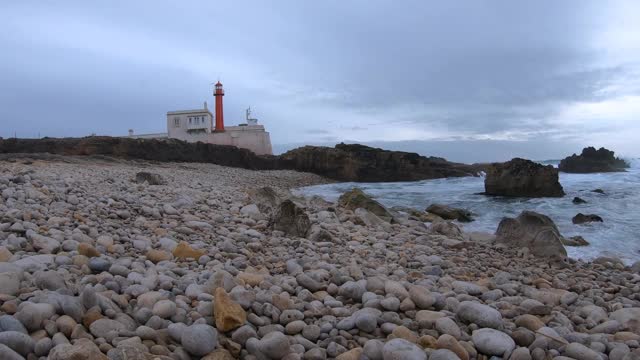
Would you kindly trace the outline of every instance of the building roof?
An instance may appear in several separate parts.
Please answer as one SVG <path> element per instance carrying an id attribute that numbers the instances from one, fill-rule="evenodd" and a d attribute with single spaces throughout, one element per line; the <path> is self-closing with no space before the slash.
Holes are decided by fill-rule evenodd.
<path id="1" fill-rule="evenodd" d="M 167 112 L 167 115 L 179 115 L 186 114 L 207 113 L 212 116 L 212 113 L 207 109 L 195 109 L 193 110 L 183 110 L 171 111 Z"/>

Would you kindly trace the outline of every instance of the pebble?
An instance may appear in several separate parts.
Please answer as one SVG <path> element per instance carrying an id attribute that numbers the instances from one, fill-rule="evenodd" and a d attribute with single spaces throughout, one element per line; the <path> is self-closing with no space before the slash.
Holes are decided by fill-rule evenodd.
<path id="1" fill-rule="evenodd" d="M 427 355 L 424 350 L 421 349 L 416 345 L 403 339 L 393 339 L 384 344 L 382 351 L 382 355 L 384 360 L 427 360 Z"/>
<path id="2" fill-rule="evenodd" d="M 203 324 L 196 324 L 183 329 L 181 337 L 181 343 L 185 350 L 192 355 L 199 356 L 203 356 L 213 351 L 218 344 L 218 334 L 215 328 L 211 326 Z"/>
<path id="3" fill-rule="evenodd" d="M 471 301 L 464 301 L 460 303 L 457 312 L 457 316 L 463 321 L 476 324 L 481 327 L 485 327 L 497 329 L 502 328 L 502 315 L 495 309 L 486 305 Z"/>
<path id="4" fill-rule="evenodd" d="M 484 354 L 500 356 L 512 352 L 516 345 L 513 339 L 509 335 L 497 330 L 489 328 L 482 329 L 476 330 L 472 332 L 472 340 L 479 352 Z"/>

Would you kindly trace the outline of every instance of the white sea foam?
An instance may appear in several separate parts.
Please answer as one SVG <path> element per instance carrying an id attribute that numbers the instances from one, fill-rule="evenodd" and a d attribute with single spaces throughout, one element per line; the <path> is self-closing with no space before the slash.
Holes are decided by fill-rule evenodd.
<path id="1" fill-rule="evenodd" d="M 410 207 L 423 210 L 432 203 L 439 203 L 471 210 L 475 215 L 475 222 L 461 225 L 467 231 L 495 232 L 498 224 L 503 217 L 514 217 L 524 210 L 531 210 L 548 215 L 553 219 L 564 236 L 582 235 L 592 245 L 584 247 L 567 247 L 570 257 L 588 259 L 600 256 L 616 255 L 628 263 L 640 260 L 640 160 L 631 160 L 632 167 L 626 173 L 569 174 L 560 173 L 560 181 L 568 195 L 562 198 L 518 199 L 485 196 L 476 194 L 484 191 L 484 177 L 453 178 L 411 182 L 379 183 L 342 183 L 305 187 L 296 191 L 305 195 L 318 195 L 328 200 L 334 201 L 344 192 L 357 185 L 388 207 L 397 206 Z M 597 214 L 604 219 L 604 223 L 594 223 L 583 225 L 574 225 L 570 219 L 580 212 L 586 214 Z M 576 205 L 571 201 L 576 195 L 584 199 L 589 203 Z M 591 191 L 598 188 L 603 189 L 605 194 L 599 194 Z"/>

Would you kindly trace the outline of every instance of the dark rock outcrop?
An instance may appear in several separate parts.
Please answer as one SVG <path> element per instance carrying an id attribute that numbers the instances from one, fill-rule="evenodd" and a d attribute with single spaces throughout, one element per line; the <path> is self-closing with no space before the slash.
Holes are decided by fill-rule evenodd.
<path id="1" fill-rule="evenodd" d="M 32 139 L 0 139 L 0 153 L 46 153 L 62 155 L 101 156 L 129 159 L 138 159 L 163 162 L 191 162 L 212 163 L 224 166 L 237 167 L 259 170 L 277 169 L 277 158 L 272 156 L 259 156 L 246 149 L 242 149 L 232 146 L 207 144 L 199 142 L 193 143 L 171 139 L 139 139 L 99 136 L 79 138 L 54 138 Z"/>
<path id="2" fill-rule="evenodd" d="M 0 154 L 13 153 L 46 153 L 62 155 L 87 155 L 166 162 L 201 162 L 257 170 L 294 170 L 314 173 L 332 179 L 340 181 L 375 182 L 394 181 L 412 181 L 437 178 L 470 176 L 477 175 L 482 168 L 478 166 L 453 163 L 441 158 L 421 156 L 415 153 L 382 150 L 361 145 L 338 144 L 334 148 L 307 146 L 292 150 L 279 156 L 257 155 L 250 151 L 232 146 L 188 142 L 172 139 L 140 139 L 95 136 L 82 138 L 5 139 L 0 139 Z"/>
<path id="3" fill-rule="evenodd" d="M 341 195 L 338 201 L 338 206 L 350 210 L 354 211 L 359 208 L 362 208 L 370 212 L 386 222 L 390 222 L 393 220 L 393 216 L 385 207 L 358 188 L 353 188 L 353 189 Z"/>
<path id="4" fill-rule="evenodd" d="M 616 172 L 625 171 L 626 168 L 629 168 L 629 164 L 620 158 L 616 158 L 614 152 L 604 148 L 603 147 L 597 150 L 593 147 L 587 147 L 582 150 L 581 156 L 574 154 L 562 160 L 558 167 L 560 171 L 570 173 L 587 173 L 610 172 Z"/>
<path id="5" fill-rule="evenodd" d="M 579 197 L 574 197 L 573 201 L 572 199 L 573 204 L 582 204 L 587 203 L 587 201 Z"/>
<path id="6" fill-rule="evenodd" d="M 455 208 L 440 204 L 431 204 L 426 210 L 426 212 L 437 215 L 443 219 L 448 220 L 457 220 L 461 222 L 469 222 L 473 221 L 472 214 L 471 212 L 465 209 Z"/>
<path id="7" fill-rule="evenodd" d="M 501 243 L 516 248 L 527 247 L 533 255 L 542 257 L 555 258 L 566 258 L 567 254 L 562 242 L 562 237 L 557 227 L 551 219 L 544 215 L 530 211 L 524 211 L 516 218 L 504 218 L 500 223 L 496 232 L 496 243 Z"/>
<path id="8" fill-rule="evenodd" d="M 345 181 L 372 182 L 410 181 L 450 177 L 457 177 L 472 176 L 478 174 L 478 168 L 470 165 L 452 163 L 438 157 L 425 157 L 415 153 L 383 150 L 356 144 L 339 144 L 332 148 L 326 147 L 306 146 L 292 150 L 280 156 L 280 161 L 285 164 L 287 168 L 319 174 L 334 179 Z"/>
<path id="9" fill-rule="evenodd" d="M 495 163 L 488 167 L 485 179 L 485 194 L 490 195 L 516 197 L 561 197 L 565 195 L 564 191 L 559 181 L 557 169 L 550 165 L 544 166 L 529 160 L 519 158 L 515 158 L 510 161 L 503 163 Z"/>
<path id="10" fill-rule="evenodd" d="M 574 224 L 582 224 L 592 222 L 603 222 L 603 218 L 599 216 L 594 214 L 586 214 L 578 213 L 577 215 L 572 218 L 573 225 Z"/>
<path id="11" fill-rule="evenodd" d="M 600 188 L 592 190 L 592 192 L 600 194 L 605 194 L 605 191 L 602 189 L 598 189 Z"/>
<path id="12" fill-rule="evenodd" d="M 306 237 L 311 228 L 311 223 L 309 217 L 303 209 L 299 207 L 291 200 L 287 199 L 280 203 L 271 221 L 271 227 L 275 230 L 281 231 L 290 236 L 302 237 Z"/>

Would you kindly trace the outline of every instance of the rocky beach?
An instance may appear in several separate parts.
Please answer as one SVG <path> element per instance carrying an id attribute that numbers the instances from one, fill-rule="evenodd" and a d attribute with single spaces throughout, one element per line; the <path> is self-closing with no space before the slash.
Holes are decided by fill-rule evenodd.
<path id="1" fill-rule="evenodd" d="M 318 197 L 292 196 L 290 189 L 332 182 L 318 175 L 288 170 L 257 170 L 203 163 L 157 162 L 96 156 L 4 154 L 0 159 L 0 359 L 103 360 L 275 359 L 406 360 L 492 359 L 627 360 L 640 359 L 640 264 L 627 265 L 614 257 L 600 257 L 590 262 L 564 257 L 560 234 L 549 219 L 530 212 L 500 223 L 498 234 L 464 232 L 453 222 L 442 220 L 421 211 L 387 209 L 364 192 L 349 189 L 332 203 Z M 463 173 L 436 159 L 431 159 L 456 177 Z M 426 165 L 423 178 L 433 176 Z"/>

